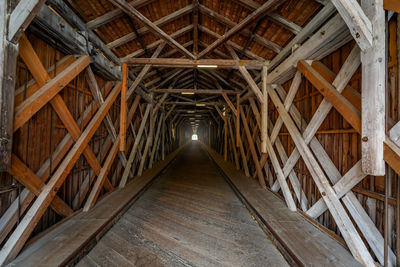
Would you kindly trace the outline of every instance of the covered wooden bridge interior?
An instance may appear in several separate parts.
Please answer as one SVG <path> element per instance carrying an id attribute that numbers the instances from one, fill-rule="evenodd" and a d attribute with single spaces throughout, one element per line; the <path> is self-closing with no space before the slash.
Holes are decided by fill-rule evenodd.
<path id="1" fill-rule="evenodd" d="M 0 265 L 21 266 L 58 266 L 66 265 L 93 266 L 286 266 L 400 266 L 400 82 L 400 2 L 395 0 L 36 0 L 2 0 L 0 8 Z"/>

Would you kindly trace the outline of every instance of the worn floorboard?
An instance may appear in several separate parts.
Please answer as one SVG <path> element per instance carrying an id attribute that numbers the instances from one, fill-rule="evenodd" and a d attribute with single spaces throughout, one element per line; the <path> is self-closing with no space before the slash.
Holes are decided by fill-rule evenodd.
<path id="1" fill-rule="evenodd" d="M 251 266 L 287 266 L 286 262 L 280 253 L 253 219 L 248 211 L 229 186 L 215 165 L 198 144 L 190 144 L 179 155 L 171 167 L 137 200 L 79 264 L 78 266 Z"/>
<path id="2" fill-rule="evenodd" d="M 350 252 L 327 234 L 313 225 L 297 212 L 291 212 L 286 206 L 284 202 L 271 192 L 260 187 L 255 179 L 251 179 L 247 177 L 242 173 L 237 171 L 231 163 L 225 162 L 219 154 L 203 145 L 203 148 L 207 150 L 216 163 L 221 169 L 249 206 L 273 235 L 273 236 L 290 255 L 292 259 L 300 265 L 309 266 L 361 266 L 352 256 Z"/>

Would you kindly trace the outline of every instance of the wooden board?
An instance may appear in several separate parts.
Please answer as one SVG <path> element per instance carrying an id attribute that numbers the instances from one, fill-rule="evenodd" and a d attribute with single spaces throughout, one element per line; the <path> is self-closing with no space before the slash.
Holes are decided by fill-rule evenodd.
<path id="1" fill-rule="evenodd" d="M 293 260 L 300 265 L 311 266 L 361 266 L 352 256 L 348 250 L 319 229 L 314 226 L 297 212 L 291 212 L 286 206 L 284 202 L 271 192 L 262 188 L 257 184 L 256 180 L 250 179 L 240 172 L 236 170 L 232 163 L 223 161 L 222 157 L 214 151 L 205 146 L 203 146 L 221 169 L 250 207 L 258 216 L 282 247 L 289 253 Z"/>
<path id="2" fill-rule="evenodd" d="M 21 253 L 11 264 L 17 266 L 36 266 L 41 265 L 56 266 L 65 265 L 75 259 L 90 242 L 95 238 L 99 238 L 104 228 L 106 228 L 135 198 L 175 157 L 180 150 L 179 149 L 172 153 L 163 161 L 155 164 L 153 168 L 148 170 L 140 177 L 135 178 L 124 188 L 115 191 L 100 201 L 93 209 L 88 212 L 78 214 L 60 225 L 40 238 L 25 249 Z"/>
<path id="3" fill-rule="evenodd" d="M 77 266 L 219 266 L 288 266 L 284 259 L 252 217 L 224 179 L 218 169 L 196 143 L 192 143 L 184 149 L 173 164 L 130 208 L 81 262 Z"/>

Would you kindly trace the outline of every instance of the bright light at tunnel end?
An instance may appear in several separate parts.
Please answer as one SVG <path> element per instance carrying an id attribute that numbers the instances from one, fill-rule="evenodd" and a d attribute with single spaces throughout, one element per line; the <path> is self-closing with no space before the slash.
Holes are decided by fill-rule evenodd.
<path id="1" fill-rule="evenodd" d="M 193 134 L 192 137 L 192 141 L 197 141 L 198 139 L 198 138 L 197 134 Z"/>

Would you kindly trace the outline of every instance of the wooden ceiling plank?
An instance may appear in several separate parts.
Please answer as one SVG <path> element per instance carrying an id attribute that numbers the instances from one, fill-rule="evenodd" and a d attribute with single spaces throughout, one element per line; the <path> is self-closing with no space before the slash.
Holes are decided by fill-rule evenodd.
<path id="1" fill-rule="evenodd" d="M 194 59 L 196 57 L 175 40 L 147 18 L 143 15 L 137 10 L 130 5 L 124 0 L 108 0 L 112 3 L 118 7 L 130 16 L 136 20 L 137 20 L 145 25 L 156 35 L 167 42 L 167 43 L 181 51 L 184 55 L 190 58 Z"/>

